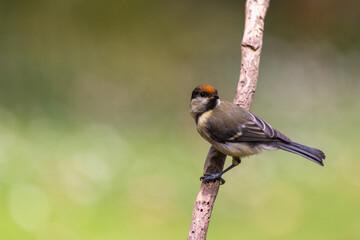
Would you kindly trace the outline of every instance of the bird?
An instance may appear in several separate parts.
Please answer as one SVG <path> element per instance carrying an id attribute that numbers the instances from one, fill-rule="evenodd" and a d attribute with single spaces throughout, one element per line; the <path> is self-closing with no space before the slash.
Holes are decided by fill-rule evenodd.
<path id="1" fill-rule="evenodd" d="M 324 167 L 323 159 L 325 159 L 325 154 L 321 150 L 303 145 L 292 141 L 286 136 L 271 126 L 256 115 L 241 107 L 231 102 L 223 101 L 219 97 L 218 92 L 213 86 L 207 85 L 199 85 L 192 92 L 190 104 L 190 113 L 196 123 L 198 133 L 215 148 L 224 154 L 233 158 L 232 163 L 228 168 L 218 173 L 205 173 L 200 179 L 207 182 L 219 180 L 221 185 L 226 182 L 222 177 L 223 174 L 241 163 L 241 158 L 260 153 L 263 150 L 274 150 L 281 149 L 299 155 L 312 161 Z"/>

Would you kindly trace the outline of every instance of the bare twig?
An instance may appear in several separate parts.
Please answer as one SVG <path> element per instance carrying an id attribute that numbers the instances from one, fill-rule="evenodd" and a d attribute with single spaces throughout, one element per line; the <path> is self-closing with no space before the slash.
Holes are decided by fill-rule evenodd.
<path id="1" fill-rule="evenodd" d="M 241 46 L 242 53 L 240 74 L 236 94 L 233 102 L 249 110 L 256 89 L 262 44 L 264 25 L 264 21 L 270 0 L 246 0 L 245 25 L 243 38 Z M 219 181 L 206 183 L 202 182 L 200 189 L 195 202 L 192 217 L 190 228 L 188 236 L 188 240 L 201 240 L 206 239 L 207 232 L 214 203 L 219 190 Z M 216 173 L 222 171 L 224 166 L 226 156 L 215 149 L 216 148 L 211 147 L 207 156 L 204 168 L 204 173 Z"/>

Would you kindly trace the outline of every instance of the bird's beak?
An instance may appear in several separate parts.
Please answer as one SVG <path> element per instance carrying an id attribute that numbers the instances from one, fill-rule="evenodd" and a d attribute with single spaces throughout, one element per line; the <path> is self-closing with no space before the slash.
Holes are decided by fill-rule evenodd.
<path id="1" fill-rule="evenodd" d="M 215 94 L 214 93 L 213 98 L 218 99 L 220 98 L 218 94 Z"/>

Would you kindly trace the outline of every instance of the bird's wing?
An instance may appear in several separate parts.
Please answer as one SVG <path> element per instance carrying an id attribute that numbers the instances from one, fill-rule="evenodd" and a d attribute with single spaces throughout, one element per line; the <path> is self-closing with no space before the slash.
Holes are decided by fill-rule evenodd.
<path id="1" fill-rule="evenodd" d="M 264 121 L 255 115 L 247 111 L 247 122 L 239 124 L 232 121 L 224 121 L 227 123 L 227 127 L 223 126 L 221 128 L 216 124 L 223 124 L 216 121 L 209 121 L 209 133 L 212 138 L 220 142 L 261 142 L 274 141 L 281 140 L 286 142 L 290 142 L 291 140 L 277 130 L 273 128 L 268 124 Z M 224 127 L 226 129 L 224 132 Z"/>
<path id="2" fill-rule="evenodd" d="M 243 125 L 242 131 L 243 129 L 243 134 L 234 140 L 237 141 L 267 141 L 282 140 L 288 142 L 292 141 L 291 140 L 277 130 L 273 128 L 267 123 L 260 118 L 255 115 L 249 112 L 250 120 Z"/>

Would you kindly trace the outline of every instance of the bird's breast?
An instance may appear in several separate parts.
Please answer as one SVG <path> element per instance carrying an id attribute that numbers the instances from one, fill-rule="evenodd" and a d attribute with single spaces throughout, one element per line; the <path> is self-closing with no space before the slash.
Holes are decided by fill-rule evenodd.
<path id="1" fill-rule="evenodd" d="M 214 110 L 209 110 L 200 115 L 197 121 L 197 128 L 200 129 L 204 129 L 205 131 L 206 127 L 206 123 L 208 119 L 211 115 L 213 111 Z"/>
<path id="2" fill-rule="evenodd" d="M 211 139 L 209 135 L 208 130 L 206 126 L 207 122 L 213 111 L 214 110 L 208 110 L 199 116 L 197 122 L 197 130 L 202 137 L 206 140 L 210 142 L 211 142 Z"/>

